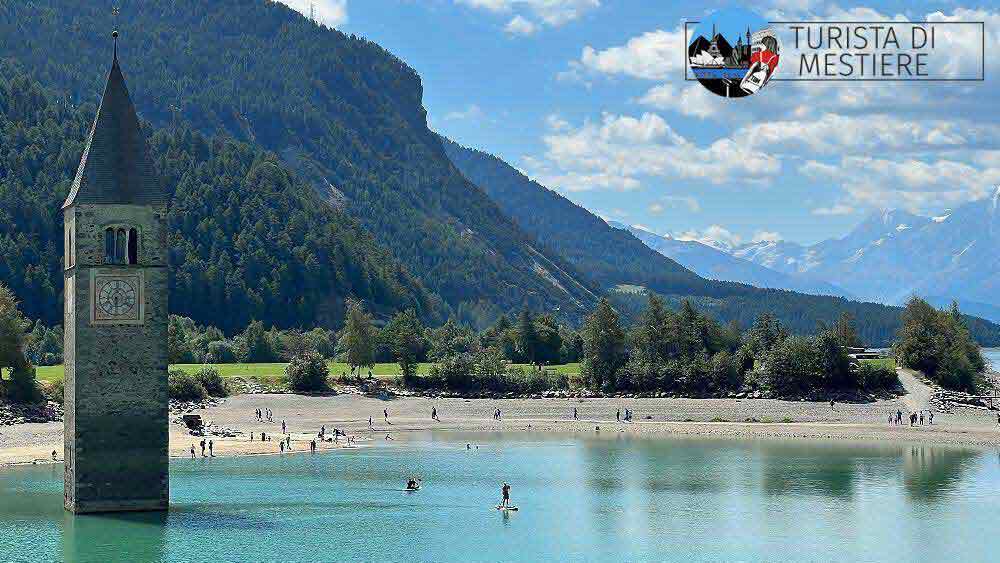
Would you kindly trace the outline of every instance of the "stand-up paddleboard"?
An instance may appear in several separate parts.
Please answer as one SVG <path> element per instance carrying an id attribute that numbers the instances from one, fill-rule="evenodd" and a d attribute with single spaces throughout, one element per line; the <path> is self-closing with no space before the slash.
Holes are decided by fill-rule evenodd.
<path id="1" fill-rule="evenodd" d="M 518 507 L 514 506 L 508 506 L 506 507 L 499 505 L 495 508 L 500 511 L 518 511 L 519 509 Z"/>
<path id="2" fill-rule="evenodd" d="M 417 488 L 407 488 L 401 489 L 402 491 L 407 492 L 414 492 L 419 491 L 421 487 L 419 486 L 415 487 Z"/>

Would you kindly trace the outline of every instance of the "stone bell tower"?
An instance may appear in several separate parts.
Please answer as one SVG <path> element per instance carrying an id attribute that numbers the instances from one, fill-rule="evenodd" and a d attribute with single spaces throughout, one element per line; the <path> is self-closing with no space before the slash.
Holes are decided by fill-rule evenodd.
<path id="1" fill-rule="evenodd" d="M 116 31 L 115 52 L 105 89 L 73 186 L 63 207 L 65 227 L 65 489 L 65 509 L 79 513 L 167 509 L 169 499 L 168 450 L 167 330 L 168 316 L 167 230 L 166 221 L 168 195 L 156 175 L 118 60 Z"/>

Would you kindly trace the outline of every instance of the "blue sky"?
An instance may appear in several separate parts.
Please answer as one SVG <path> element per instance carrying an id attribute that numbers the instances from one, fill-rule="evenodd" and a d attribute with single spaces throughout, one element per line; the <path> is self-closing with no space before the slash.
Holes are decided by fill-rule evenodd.
<path id="1" fill-rule="evenodd" d="M 995 79 L 998 60 L 988 56 L 1000 46 L 1000 8 L 994 4 L 965 4 L 953 1 L 840 3 L 836 5 L 810 0 L 765 0 L 756 8 L 767 20 L 877 20 L 881 19 L 987 21 L 986 83 L 910 83 L 830 84 L 774 82 L 757 95 L 735 100 L 720 99 L 684 78 L 682 21 L 703 18 L 705 13 L 675 2 L 635 0 L 316 0 L 318 16 L 340 30 L 371 38 L 421 73 L 431 128 L 461 143 L 496 154 L 535 179 L 604 217 L 644 226 L 656 232 L 732 244 L 770 237 L 807 243 L 842 235 L 871 211 L 894 207 L 930 215 L 987 195 L 1000 180 L 1000 130 Z M 979 64 L 979 36 L 954 37 L 948 72 Z M 309 0 L 281 0 L 308 13 Z M 736 5 L 719 1 L 705 6 L 708 11 Z"/>

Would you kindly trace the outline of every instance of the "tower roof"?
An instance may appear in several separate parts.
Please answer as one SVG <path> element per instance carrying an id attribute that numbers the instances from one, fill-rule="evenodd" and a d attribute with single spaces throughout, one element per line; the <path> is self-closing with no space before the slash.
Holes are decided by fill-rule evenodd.
<path id="1" fill-rule="evenodd" d="M 86 144 L 76 177 L 63 208 L 76 204 L 114 204 L 159 205 L 168 203 L 168 196 L 155 173 L 143 134 L 118 61 L 116 45 L 114 58 L 100 106 Z"/>

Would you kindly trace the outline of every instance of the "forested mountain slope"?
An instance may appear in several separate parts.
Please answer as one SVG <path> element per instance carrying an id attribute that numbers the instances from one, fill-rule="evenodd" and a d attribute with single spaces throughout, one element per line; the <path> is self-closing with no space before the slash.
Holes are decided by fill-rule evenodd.
<path id="1" fill-rule="evenodd" d="M 478 323 L 490 320 L 502 310 L 526 305 L 539 310 L 560 308 L 565 316 L 578 318 L 594 302 L 594 287 L 569 264 L 545 250 L 507 218 L 489 198 L 457 172 L 446 157 L 436 136 L 427 129 L 420 78 L 412 69 L 374 43 L 317 25 L 283 5 L 263 0 L 159 0 L 121 11 L 121 59 L 140 117 L 161 128 L 176 120 L 208 134 L 223 133 L 293 159 L 293 169 L 308 169 L 326 196 L 344 203 L 346 210 L 462 319 Z M 0 36 L 18 39 L 6 42 L 3 56 L 17 61 L 46 87 L 62 93 L 65 103 L 97 102 L 110 52 L 111 1 L 41 0 L 30 2 L 0 1 Z"/>
<path id="2" fill-rule="evenodd" d="M 296 180 L 275 155 L 248 144 L 180 129 L 175 131 L 160 130 L 151 136 L 150 148 L 158 173 L 173 196 L 169 219 L 171 242 L 171 311 L 230 330 L 244 327 L 250 319 L 262 319 L 279 326 L 335 325 L 341 316 L 346 296 L 364 300 L 375 312 L 385 314 L 411 307 L 431 321 L 442 317 L 441 304 L 351 218 L 323 203 L 310 186 Z M 40 86 L 12 65 L 0 63 L 0 281 L 14 289 L 24 314 L 54 325 L 62 320 L 62 204 L 74 176 L 96 107 L 91 102 L 76 108 L 49 98 Z"/>
<path id="3" fill-rule="evenodd" d="M 901 309 L 835 297 L 811 295 L 776 289 L 762 289 L 742 284 L 704 279 L 685 269 L 672 260 L 654 251 L 627 231 L 613 228 L 600 218 L 553 191 L 531 180 L 497 157 L 461 146 L 442 137 L 448 155 L 460 170 L 487 193 L 516 221 L 529 233 L 548 243 L 582 271 L 591 272 L 604 287 L 640 286 L 666 296 L 675 304 L 686 298 L 691 299 L 703 310 L 724 321 L 736 320 L 746 329 L 761 313 L 772 313 L 795 333 L 813 333 L 819 323 L 832 324 L 842 312 L 851 313 L 863 339 L 873 345 L 888 345 L 900 325 Z M 973 333 L 984 344 L 1000 344 L 1000 326 L 979 319 L 967 318 Z M 614 292 L 616 304 L 627 314 L 630 309 L 639 310 L 646 299 L 645 294 L 626 288 Z"/>

